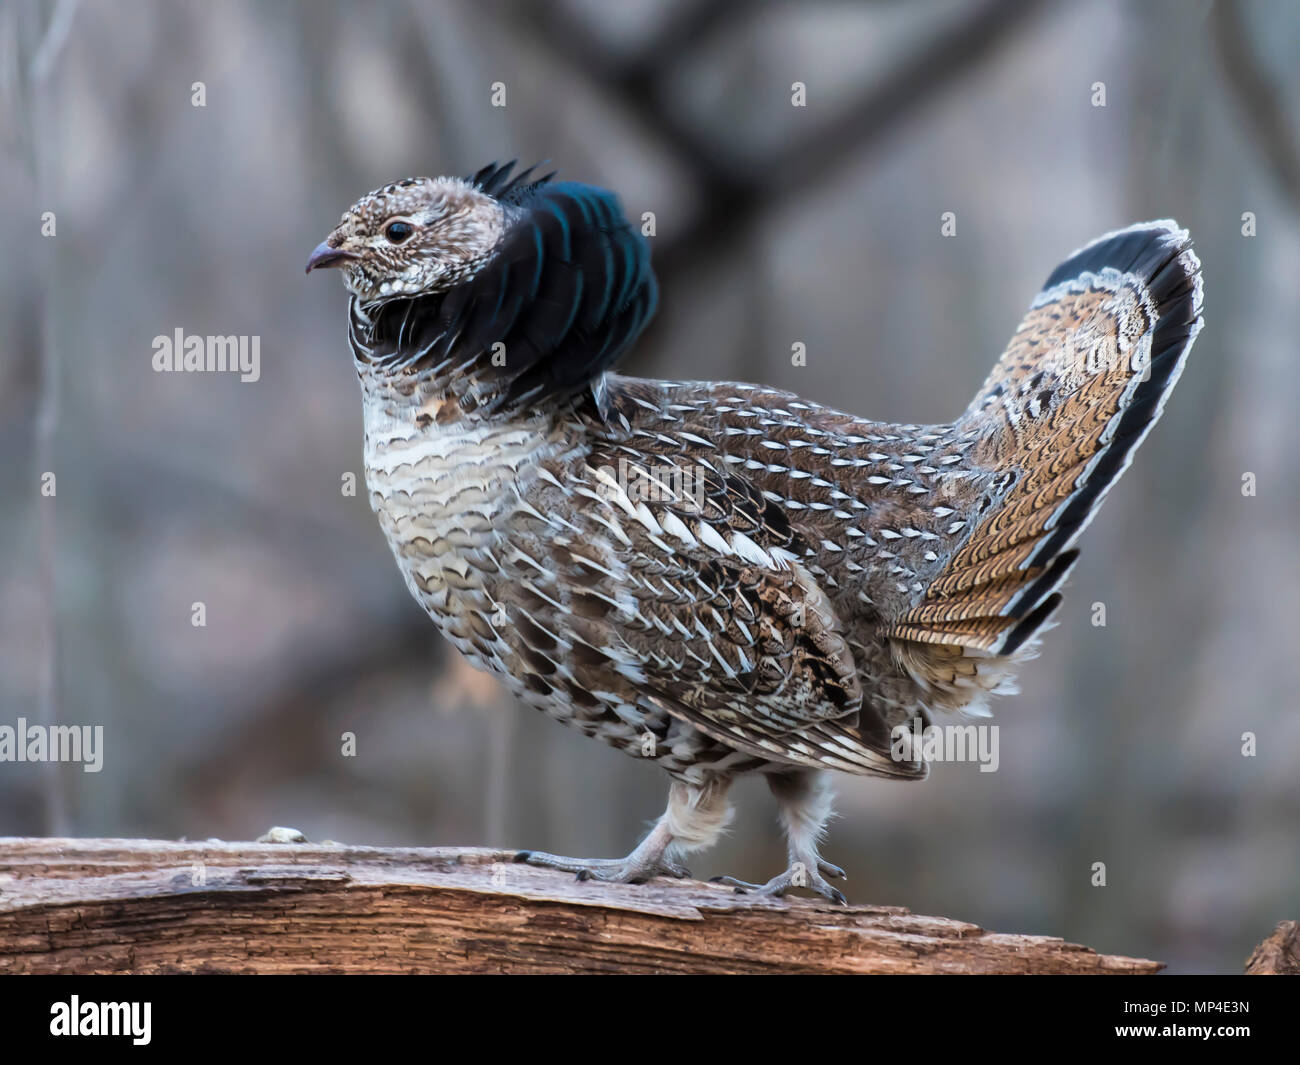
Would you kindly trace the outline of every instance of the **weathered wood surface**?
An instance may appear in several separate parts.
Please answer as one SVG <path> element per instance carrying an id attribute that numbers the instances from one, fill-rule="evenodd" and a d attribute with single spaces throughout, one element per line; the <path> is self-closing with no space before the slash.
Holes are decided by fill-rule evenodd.
<path id="1" fill-rule="evenodd" d="M 334 972 L 376 973 L 1153 973 L 1158 962 L 1106 955 L 1050 937 L 992 933 L 960 920 L 919 916 L 897 907 L 835 905 L 806 899 L 769 900 L 698 881 L 655 881 L 645 885 L 605 885 L 511 862 L 513 853 L 480 849 L 362 847 L 349 845 L 0 838 L 0 973 Z"/>
<path id="2" fill-rule="evenodd" d="M 1300 975 L 1300 921 L 1283 921 L 1278 924 L 1273 933 L 1255 948 L 1247 962 L 1246 971 L 1247 975 Z"/>

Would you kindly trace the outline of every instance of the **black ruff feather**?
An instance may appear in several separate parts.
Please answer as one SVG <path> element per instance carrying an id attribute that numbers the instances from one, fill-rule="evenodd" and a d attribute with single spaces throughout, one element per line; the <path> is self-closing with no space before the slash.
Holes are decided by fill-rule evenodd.
<path id="1" fill-rule="evenodd" d="M 503 164 L 491 163 L 464 179 L 474 187 L 503 203 L 517 205 L 541 186 L 549 182 L 556 175 L 554 170 L 539 177 L 532 177 L 533 172 L 540 164 L 534 164 L 511 178 L 511 173 L 518 160 L 511 160 Z"/>
<path id="2" fill-rule="evenodd" d="M 549 177 L 530 181 L 531 169 L 509 179 L 510 165 L 486 168 L 469 179 L 478 187 L 512 205 L 514 217 L 494 256 L 470 281 L 448 292 L 385 304 L 375 320 L 370 355 L 410 365 L 431 365 L 445 371 L 470 373 L 481 385 L 487 411 L 532 407 L 564 400 L 594 385 L 602 373 L 614 365 L 649 322 L 657 306 L 657 288 L 647 244 L 625 217 L 615 195 L 605 190 L 576 183 L 550 183 Z"/>

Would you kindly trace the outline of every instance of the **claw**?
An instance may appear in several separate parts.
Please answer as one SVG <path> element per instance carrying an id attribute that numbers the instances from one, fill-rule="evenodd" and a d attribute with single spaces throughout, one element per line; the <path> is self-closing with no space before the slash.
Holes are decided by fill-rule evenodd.
<path id="1" fill-rule="evenodd" d="M 582 859 L 559 856 L 535 851 L 516 851 L 512 861 L 573 873 L 577 882 L 597 881 L 611 883 L 643 883 L 656 877 L 689 878 L 691 874 L 684 866 L 662 856 L 653 861 L 631 855 L 622 859 Z"/>
<path id="2" fill-rule="evenodd" d="M 761 885 L 745 881 L 729 876 L 716 876 L 711 878 L 709 882 L 732 886 L 738 894 L 743 894 L 749 891 L 762 891 L 765 885 Z"/>
<path id="3" fill-rule="evenodd" d="M 819 859 L 818 865 L 820 873 L 831 878 L 847 880 L 847 875 L 843 869 L 826 861 Z"/>
<path id="4" fill-rule="evenodd" d="M 847 905 L 847 900 L 843 893 L 828 883 L 820 874 L 847 879 L 843 871 L 837 867 L 818 860 L 819 873 L 809 876 L 806 865 L 798 862 L 765 884 L 759 885 L 728 876 L 713 877 L 710 882 L 732 886 L 738 895 L 750 892 L 777 898 L 783 897 L 791 888 L 799 887 L 808 889 L 839 905 Z"/>

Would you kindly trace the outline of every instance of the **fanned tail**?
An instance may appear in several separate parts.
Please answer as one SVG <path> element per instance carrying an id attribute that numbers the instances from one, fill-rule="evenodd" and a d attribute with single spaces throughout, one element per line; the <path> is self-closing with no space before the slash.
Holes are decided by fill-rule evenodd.
<path id="1" fill-rule="evenodd" d="M 1160 414 L 1203 323 L 1200 266 L 1186 231 L 1167 220 L 1140 224 L 1105 235 L 1076 252 L 1051 274 L 1003 355 L 960 420 L 981 434 L 973 458 L 978 467 L 1008 474 L 970 536 L 931 585 L 921 603 L 896 620 L 887 632 L 903 645 L 901 657 L 925 652 L 915 644 L 932 645 L 928 655 L 951 660 L 953 654 L 1011 656 L 1043 628 L 1061 599 L 1058 591 L 1076 559 L 1074 544 Z"/>

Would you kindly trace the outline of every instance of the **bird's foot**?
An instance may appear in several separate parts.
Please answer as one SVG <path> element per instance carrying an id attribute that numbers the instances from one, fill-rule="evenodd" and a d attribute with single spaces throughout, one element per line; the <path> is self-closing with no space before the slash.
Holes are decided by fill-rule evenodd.
<path id="1" fill-rule="evenodd" d="M 691 877 L 690 871 L 680 864 L 664 856 L 639 856 L 636 852 L 622 859 L 583 859 L 560 856 L 536 851 L 518 851 L 513 858 L 515 862 L 575 873 L 578 880 L 594 880 L 613 883 L 642 883 L 659 876 L 683 879 Z"/>
<path id="2" fill-rule="evenodd" d="M 782 897 L 792 888 L 805 888 L 841 905 L 847 905 L 847 900 L 843 893 L 828 883 L 825 878 L 847 879 L 845 872 L 837 866 L 818 858 L 811 862 L 794 861 L 786 871 L 764 884 L 754 884 L 726 876 L 713 878 L 713 882 L 726 884 L 735 888 L 737 893 L 752 893 L 773 897 Z"/>

